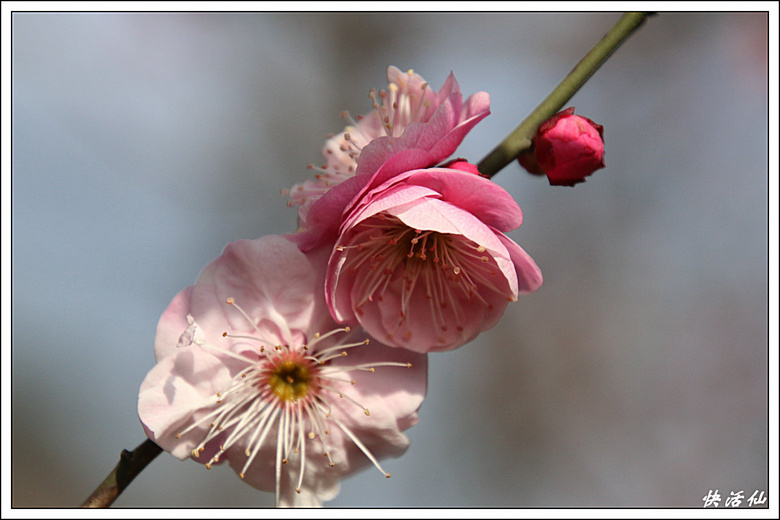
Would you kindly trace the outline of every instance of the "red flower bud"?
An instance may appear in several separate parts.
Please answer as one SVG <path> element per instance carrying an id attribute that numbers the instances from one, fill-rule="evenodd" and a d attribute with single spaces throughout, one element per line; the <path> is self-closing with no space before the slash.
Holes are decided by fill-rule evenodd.
<path id="1" fill-rule="evenodd" d="M 604 158 L 603 127 L 582 116 L 574 115 L 574 106 L 560 112 L 540 125 L 533 140 L 536 165 L 527 157 L 519 157 L 520 164 L 533 173 L 545 173 L 551 185 L 562 185 L 573 186 L 577 183 L 585 181 L 585 177 L 590 175 L 596 170 L 605 167 Z"/>
<path id="2" fill-rule="evenodd" d="M 477 166 L 461 158 L 457 158 L 446 163 L 440 167 L 446 168 L 450 168 L 468 172 L 484 177 L 487 176 L 479 172 Z"/>

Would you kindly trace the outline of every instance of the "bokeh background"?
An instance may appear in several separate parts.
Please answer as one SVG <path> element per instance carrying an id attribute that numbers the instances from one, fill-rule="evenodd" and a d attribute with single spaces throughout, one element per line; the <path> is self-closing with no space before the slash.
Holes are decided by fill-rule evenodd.
<path id="1" fill-rule="evenodd" d="M 280 191 L 308 177 L 307 163 L 321 163 L 320 148 L 327 134 L 343 129 L 340 111 L 369 112 L 368 89 L 386 87 L 385 67 L 413 68 L 438 89 L 453 70 L 465 94 L 488 90 L 494 112 L 469 134 L 457 154 L 477 162 L 506 136 L 619 18 L 619 13 L 21 13 L 13 16 L 13 310 L 12 505 L 72 507 L 81 503 L 115 465 L 119 452 L 146 439 L 136 416 L 137 388 L 153 364 L 152 345 L 157 319 L 168 303 L 228 241 L 295 230 L 295 215 Z M 526 223 L 511 234 L 536 260 L 546 277 L 542 289 L 510 306 L 500 324 L 460 350 L 431 356 L 429 393 L 405 456 L 385 463 L 392 479 L 367 471 L 345 481 L 335 507 L 700 507 L 707 492 L 767 490 L 767 14 L 758 13 L 660 13 L 623 45 L 569 103 L 605 127 L 607 167 L 575 188 L 555 187 L 512 164 L 495 177 L 523 207 Z M 117 500 L 116 507 L 271 506 L 274 498 L 243 484 L 227 466 L 212 469 L 162 453 Z"/>

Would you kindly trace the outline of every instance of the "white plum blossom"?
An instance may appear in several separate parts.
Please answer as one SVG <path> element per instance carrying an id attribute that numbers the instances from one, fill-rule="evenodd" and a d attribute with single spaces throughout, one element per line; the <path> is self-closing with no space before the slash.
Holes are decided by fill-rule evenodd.
<path id="1" fill-rule="evenodd" d="M 383 457 L 399 457 L 410 444 L 402 432 L 414 424 L 427 387 L 427 356 L 383 346 L 359 331 L 334 324 L 325 305 L 322 290 L 327 252 L 305 255 L 284 237 L 270 236 L 228 244 L 221 256 L 205 267 L 195 284 L 177 294 L 159 321 L 155 347 L 156 365 L 149 373 L 139 389 L 139 416 L 149 438 L 179 459 L 191 458 L 209 467 L 226 461 L 244 481 L 261 490 L 275 492 L 278 506 L 317 506 L 338 494 L 340 478 L 372 465 L 389 478 L 379 461 Z"/>

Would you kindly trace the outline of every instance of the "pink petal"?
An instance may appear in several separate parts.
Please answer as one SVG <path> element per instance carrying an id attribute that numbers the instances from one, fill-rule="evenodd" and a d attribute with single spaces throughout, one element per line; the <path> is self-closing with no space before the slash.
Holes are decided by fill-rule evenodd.
<path id="1" fill-rule="evenodd" d="M 414 143 L 415 147 L 430 151 L 449 133 L 458 125 L 458 117 L 459 117 L 462 95 L 458 92 L 451 95 L 438 107 L 431 118 L 426 124 Z M 442 160 L 448 157 L 451 152 L 444 155 L 437 155 L 438 159 Z"/>
<path id="2" fill-rule="evenodd" d="M 382 168 L 384 171 L 380 178 L 382 182 L 394 174 L 409 170 L 431 166 L 440 160 L 421 147 L 417 146 L 417 142 L 425 127 L 423 123 L 411 123 L 401 137 L 384 136 L 373 140 L 362 151 L 358 162 L 357 175 L 376 175 Z M 394 159 L 390 166 L 386 164 L 390 159 Z"/>
<path id="3" fill-rule="evenodd" d="M 401 303 L 400 285 L 391 283 L 387 290 L 382 294 L 382 299 L 364 304 L 360 318 L 360 323 L 367 331 L 387 344 L 418 352 L 431 352 L 449 350 L 459 347 L 474 339 L 479 333 L 492 327 L 500 318 L 509 302 L 506 296 L 491 291 L 483 295 L 486 304 L 474 298 L 470 300 L 460 293 L 454 294 L 455 302 L 444 308 L 435 308 L 435 303 L 423 297 L 413 297 L 410 301 L 410 307 L 407 313 L 408 318 L 403 321 L 399 319 L 399 311 Z M 439 320 L 445 324 L 447 330 L 432 326 L 434 312 L 443 317 Z M 353 288 L 359 286 L 364 271 L 359 271 L 354 283 L 347 284 Z M 354 292 L 351 297 L 356 300 L 360 296 Z"/>
<path id="4" fill-rule="evenodd" d="M 422 156 L 429 162 L 408 162 L 405 169 L 399 165 L 392 167 L 393 173 L 416 168 L 424 168 L 447 159 L 457 148 L 467 133 L 480 121 L 489 114 L 489 97 L 486 92 L 470 97 L 465 112 L 461 107 L 460 92 L 448 96 L 436 110 L 428 121 L 424 123 L 419 122 L 408 125 L 400 137 L 381 137 L 374 140 L 363 149 L 358 164 L 357 174 L 373 174 L 397 154 L 405 150 L 417 149 L 428 153 Z"/>
<path id="5" fill-rule="evenodd" d="M 470 117 L 453 128 L 439 139 L 435 146 L 430 149 L 431 155 L 438 157 L 442 160 L 452 155 L 470 130 L 480 121 L 490 114 L 488 110 Z"/>
<path id="6" fill-rule="evenodd" d="M 344 283 L 341 278 L 342 270 L 348 256 L 347 251 L 340 251 L 336 248 L 334 248 L 328 264 L 326 277 L 324 286 L 326 303 L 334 319 L 340 323 L 354 323 L 356 319 L 351 303 L 351 296 L 352 284 Z"/>
<path id="7" fill-rule="evenodd" d="M 496 262 L 498 267 L 505 278 L 512 295 L 517 296 L 517 281 L 514 267 L 510 259 L 510 255 L 502 241 L 497 238 L 496 232 L 469 213 L 440 200 L 431 198 L 425 198 L 405 206 L 392 209 L 389 213 L 395 215 L 411 228 L 415 229 L 428 230 L 455 235 L 460 235 L 485 248 Z"/>
<path id="8" fill-rule="evenodd" d="M 438 97 L 437 101 L 440 104 L 454 93 L 461 94 L 460 87 L 455 77 L 453 72 L 451 71 L 438 93 Z"/>
<path id="9" fill-rule="evenodd" d="M 296 233 L 286 235 L 287 239 L 298 244 L 300 249 L 305 252 L 316 248 L 324 244 L 335 242 L 338 235 L 338 229 L 343 213 L 348 205 L 355 197 L 369 180 L 368 176 L 355 176 L 339 184 L 328 191 L 311 206 L 306 215 L 305 228 Z"/>
<path id="10" fill-rule="evenodd" d="M 384 190 L 378 192 L 380 196 L 372 197 L 371 195 L 365 196 L 358 206 L 349 215 L 344 221 L 340 229 L 341 232 L 352 227 L 358 222 L 362 221 L 376 214 L 386 211 L 391 208 L 409 203 L 425 197 L 432 197 L 437 198 L 441 195 L 429 188 L 422 186 L 411 186 L 404 184 L 397 184 L 390 186 Z"/>
<path id="11" fill-rule="evenodd" d="M 497 231 L 496 235 L 506 248 L 515 267 L 517 273 L 518 285 L 518 291 L 521 295 L 536 291 L 543 283 L 543 277 L 540 269 L 532 258 L 517 244 L 505 235 Z"/>
<path id="12" fill-rule="evenodd" d="M 312 293 L 315 277 L 305 256 L 295 245 L 283 237 L 267 236 L 256 240 L 242 240 L 229 244 L 224 249 L 222 255 L 205 267 L 198 278 L 193 293 L 192 314 L 203 329 L 220 333 L 227 326 L 234 330 L 251 330 L 250 326 L 240 313 L 230 309 L 224 302 L 231 297 L 250 315 L 268 317 L 258 324 L 287 342 L 292 342 L 291 329 L 304 330 L 310 321 L 314 297 Z"/>
<path id="13" fill-rule="evenodd" d="M 490 112 L 490 98 L 488 92 L 478 92 L 471 95 L 466 101 L 465 106 L 465 110 L 462 114 L 462 122 L 480 116 L 480 119 L 486 117 Z"/>
<path id="14" fill-rule="evenodd" d="M 159 361 L 166 356 L 175 354 L 177 350 L 176 347 L 182 334 L 189 326 L 186 316 L 191 313 L 190 305 L 191 299 L 191 295 L 193 287 L 189 286 L 176 295 L 163 313 L 158 323 L 154 347 L 155 360 Z"/>
<path id="15" fill-rule="evenodd" d="M 231 377 L 227 368 L 218 358 L 194 345 L 190 347 L 180 349 L 173 355 L 165 357 L 150 371 L 141 385 L 139 392 L 138 415 L 151 440 L 170 453 L 183 460 L 189 457 L 191 451 L 197 444 L 191 439 L 198 439 L 196 435 L 176 440 L 176 434 L 188 426 L 192 421 L 193 413 L 206 404 L 208 397 L 213 397 L 217 391 L 226 387 Z"/>
<path id="16" fill-rule="evenodd" d="M 423 186 L 431 189 L 440 194 L 442 199 L 470 213 L 487 225 L 503 231 L 509 231 L 522 225 L 522 212 L 514 198 L 501 187 L 488 179 L 464 172 L 447 168 L 427 168 L 429 169 L 407 171 L 372 189 L 369 193 L 373 195 L 383 192 L 390 184 L 399 184 Z"/>

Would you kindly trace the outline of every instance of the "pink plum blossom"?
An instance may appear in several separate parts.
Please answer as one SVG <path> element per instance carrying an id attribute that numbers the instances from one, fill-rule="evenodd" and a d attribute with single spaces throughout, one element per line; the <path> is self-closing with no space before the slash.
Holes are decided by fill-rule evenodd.
<path id="1" fill-rule="evenodd" d="M 290 205 L 297 205 L 301 227 L 306 227 L 306 216 L 312 204 L 330 189 L 356 175 L 372 174 L 389 158 L 399 152 L 409 153 L 409 169 L 428 167 L 447 159 L 454 151 L 471 128 L 489 114 L 489 95 L 484 92 L 475 93 L 464 102 L 458 83 L 452 72 L 438 92 L 434 91 L 422 77 L 411 70 L 404 72 L 391 65 L 387 70 L 388 90 L 372 90 L 370 94 L 374 111 L 352 120 L 347 113 L 342 114 L 350 124 L 340 133 L 327 140 L 322 151 L 325 162 L 320 168 L 310 165 L 317 173 L 314 179 L 293 186 L 290 191 Z"/>
<path id="2" fill-rule="evenodd" d="M 549 184 L 571 186 L 586 180 L 585 178 L 604 166 L 604 155 L 603 126 L 595 123 L 588 118 L 574 114 L 574 107 L 569 107 L 541 124 L 533 138 L 534 154 L 524 154 L 518 158 L 521 165 L 533 173 L 542 173 L 548 176 Z"/>
<path id="3" fill-rule="evenodd" d="M 138 412 L 148 438 L 180 459 L 192 458 L 208 467 L 226 461 L 244 481 L 263 491 L 275 491 L 279 506 L 316 506 L 338 494 L 340 478 L 371 465 L 387 476 L 378 459 L 401 456 L 410 444 L 402 432 L 414 424 L 427 387 L 427 356 L 370 343 L 362 332 L 335 325 L 322 298 L 322 285 L 328 251 L 305 254 L 283 237 L 270 236 L 255 240 L 238 241 L 228 245 L 222 255 L 205 267 L 195 284 L 178 293 L 160 319 L 155 342 L 156 364 L 140 387 Z"/>
<path id="4" fill-rule="evenodd" d="M 304 249 L 321 241 L 335 244 L 329 261 L 325 285 L 325 297 L 334 318 L 341 323 L 359 323 L 370 334 L 386 344 L 420 352 L 447 350 L 459 347 L 496 323 L 510 301 L 517 300 L 518 295 L 535 291 L 542 283 L 541 272 L 531 257 L 504 233 L 519 227 L 522 222 L 522 213 L 516 202 L 503 188 L 476 173 L 474 165 L 464 166 L 461 159 L 452 164 L 462 168 L 428 168 L 403 171 L 404 156 L 398 155 L 386 162 L 379 171 L 364 182 L 348 181 L 333 189 L 312 208 L 312 217 L 325 224 L 310 242 L 300 241 Z"/>

